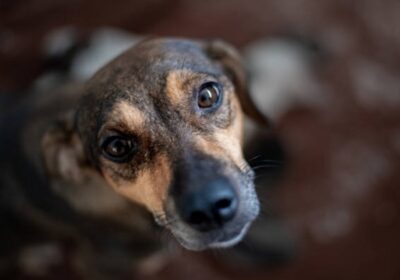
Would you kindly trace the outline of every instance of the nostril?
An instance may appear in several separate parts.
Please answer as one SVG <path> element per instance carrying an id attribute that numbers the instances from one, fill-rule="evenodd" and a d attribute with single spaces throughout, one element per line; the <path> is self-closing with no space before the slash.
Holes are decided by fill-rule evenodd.
<path id="1" fill-rule="evenodd" d="M 231 184 L 224 180 L 215 180 L 217 181 L 212 181 L 198 189 L 194 190 L 189 190 L 181 194 L 177 203 L 177 209 L 183 220 L 186 223 L 194 229 L 203 232 L 210 231 L 221 227 L 226 223 L 232 220 L 236 214 L 238 209 L 238 198 Z"/>
<path id="2" fill-rule="evenodd" d="M 193 211 L 190 215 L 189 219 L 189 223 L 193 225 L 201 225 L 207 222 L 209 219 L 205 213 L 201 211 Z"/>
<path id="3" fill-rule="evenodd" d="M 220 199 L 222 200 L 218 200 L 215 204 L 215 208 L 217 209 L 221 209 L 228 208 L 230 207 L 232 203 L 231 199 Z"/>
<path id="4" fill-rule="evenodd" d="M 213 214 L 216 221 L 220 224 L 222 224 L 232 219 L 234 216 L 236 212 L 236 200 L 233 198 L 223 198 L 214 203 L 214 205 Z"/>

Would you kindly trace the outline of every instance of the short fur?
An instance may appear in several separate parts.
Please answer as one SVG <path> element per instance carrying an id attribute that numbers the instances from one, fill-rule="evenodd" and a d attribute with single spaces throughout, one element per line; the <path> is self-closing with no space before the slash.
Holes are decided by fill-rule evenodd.
<path id="1" fill-rule="evenodd" d="M 2 119 L 1 128 L 5 136 L 1 148 L 4 155 L 2 163 L 1 208 L 3 213 L 14 213 L 19 221 L 27 221 L 38 229 L 38 235 L 43 234 L 43 228 L 57 236 L 85 236 L 91 241 L 94 234 L 99 239 L 113 239 L 125 250 L 140 241 L 147 240 L 145 249 L 141 246 L 141 255 L 147 255 L 160 245 L 153 233 L 149 235 L 154 229 L 148 214 L 152 214 L 158 224 L 167 227 L 184 247 L 194 250 L 234 245 L 241 239 L 258 213 L 259 206 L 253 183 L 253 173 L 242 156 L 242 109 L 260 123 L 266 124 L 265 118 L 258 112 L 247 93 L 245 75 L 239 56 L 232 47 L 220 41 L 204 42 L 179 39 L 161 39 L 145 40 L 115 59 L 100 70 L 84 85 L 70 86 L 53 96 L 36 94 L 27 99 L 15 112 L 11 112 Z M 176 201 L 187 188 L 197 189 L 216 176 L 223 176 L 233 185 L 239 198 L 239 207 L 236 216 L 221 229 L 205 233 L 194 230 L 183 222 L 176 209 Z M 124 163 L 114 163 L 103 156 L 98 141 L 108 133 L 115 130 L 131 135 L 138 141 L 138 151 L 130 162 Z M 196 90 L 203 82 L 214 81 L 222 84 L 223 94 L 222 106 L 214 112 L 204 112 L 195 107 Z M 101 235 L 93 227 L 114 233 Z M 11 199 L 3 199 L 11 193 Z"/>

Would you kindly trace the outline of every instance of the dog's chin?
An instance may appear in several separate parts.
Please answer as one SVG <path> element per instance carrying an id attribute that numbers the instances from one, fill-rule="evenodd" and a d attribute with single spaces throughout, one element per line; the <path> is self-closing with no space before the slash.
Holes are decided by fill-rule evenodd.
<path id="1" fill-rule="evenodd" d="M 249 228 L 251 223 L 249 222 L 239 231 L 235 233 L 224 236 L 216 241 L 212 243 L 207 247 L 212 248 L 225 248 L 233 246 L 240 242 L 243 238 L 247 232 Z"/>
<path id="2" fill-rule="evenodd" d="M 174 201 L 170 200 L 166 208 L 163 221 L 156 218 L 157 223 L 162 226 L 166 227 L 183 247 L 189 250 L 196 251 L 200 251 L 208 249 L 225 248 L 233 246 L 240 242 L 246 234 L 252 223 L 258 216 L 260 208 L 256 193 L 255 194 L 253 183 L 249 181 L 241 190 L 240 198 L 242 202 L 240 205 L 234 218 L 225 224 L 220 228 L 205 232 L 198 231 L 191 227 L 180 218 L 176 210 Z"/>
<path id="3" fill-rule="evenodd" d="M 208 249 L 225 248 L 233 246 L 240 242 L 243 238 L 247 232 L 252 222 L 249 222 L 239 229 L 231 232 L 227 232 L 226 230 L 221 230 L 211 238 L 207 235 L 203 236 L 198 236 L 194 238 L 190 238 L 188 237 L 184 238 L 178 235 L 173 232 L 173 234 L 181 245 L 185 248 L 189 250 L 196 251 L 200 251 Z"/>

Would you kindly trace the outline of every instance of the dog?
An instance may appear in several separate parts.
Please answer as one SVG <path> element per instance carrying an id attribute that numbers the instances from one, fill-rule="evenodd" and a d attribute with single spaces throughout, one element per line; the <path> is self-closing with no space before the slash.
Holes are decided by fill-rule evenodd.
<path id="1" fill-rule="evenodd" d="M 234 246 L 242 239 L 259 212 L 259 202 L 253 184 L 254 174 L 242 154 L 243 132 L 243 112 L 261 125 L 268 126 L 268 121 L 252 102 L 247 89 L 246 75 L 238 51 L 223 41 L 201 41 L 172 38 L 150 38 L 137 44 L 100 69 L 90 80 L 83 84 L 65 86 L 56 93 L 34 93 L 14 110 L 10 109 L 1 119 L 2 142 L 0 147 L 3 158 L 1 168 L 1 213 L 9 220 L 13 217 L 12 225 L 7 223 L 8 231 L 17 230 L 20 223 L 40 237 L 44 232 L 54 238 L 83 235 L 90 244 L 112 244 L 125 250 L 129 247 L 139 255 L 158 250 L 160 241 L 153 234 L 155 228 L 166 228 L 184 248 L 196 251 Z M 18 233 L 14 241 L 1 246 L 9 251 L 16 246 Z M 111 242 L 98 241 L 106 239 Z"/>

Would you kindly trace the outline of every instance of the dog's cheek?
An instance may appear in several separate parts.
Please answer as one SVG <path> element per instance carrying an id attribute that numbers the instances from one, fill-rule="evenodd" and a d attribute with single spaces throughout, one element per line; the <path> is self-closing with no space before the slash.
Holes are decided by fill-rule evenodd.
<path id="1" fill-rule="evenodd" d="M 145 206 L 151 213 L 158 215 L 164 213 L 164 206 L 166 201 L 171 180 L 171 168 L 167 156 L 159 155 L 154 160 L 153 164 L 150 165 L 139 171 L 136 178 L 132 181 L 124 181 L 120 180 L 116 181 L 112 178 L 114 177 L 106 171 L 103 172 L 105 178 L 112 188 L 118 193 L 127 198 L 131 201 Z"/>
<path id="2" fill-rule="evenodd" d="M 243 145 L 243 114 L 240 103 L 237 97 L 234 95 L 231 100 L 231 110 L 235 112 L 233 115 L 233 118 L 231 124 L 227 129 L 226 131 L 227 137 L 230 137 L 238 140 L 240 146 L 240 150 Z"/>
<path id="3" fill-rule="evenodd" d="M 239 103 L 236 97 L 232 97 L 232 103 L 231 101 L 232 110 L 235 110 L 235 114 L 228 127 L 223 129 L 219 129 L 215 131 L 211 137 L 205 137 L 200 135 L 194 136 L 194 139 L 193 139 L 196 149 L 215 158 L 223 159 L 227 161 L 232 161 L 236 166 L 240 167 L 245 165 L 242 149 L 243 135 L 242 136 L 243 122 L 243 115 L 241 111 Z"/>
<path id="4" fill-rule="evenodd" d="M 235 112 L 235 116 L 230 127 L 229 127 L 224 131 L 219 131 L 216 135 L 217 140 L 220 144 L 231 157 L 237 166 L 239 167 L 243 166 L 245 162 L 242 149 L 243 143 L 243 115 L 238 101 L 235 96 L 232 101 L 232 107 Z"/>

